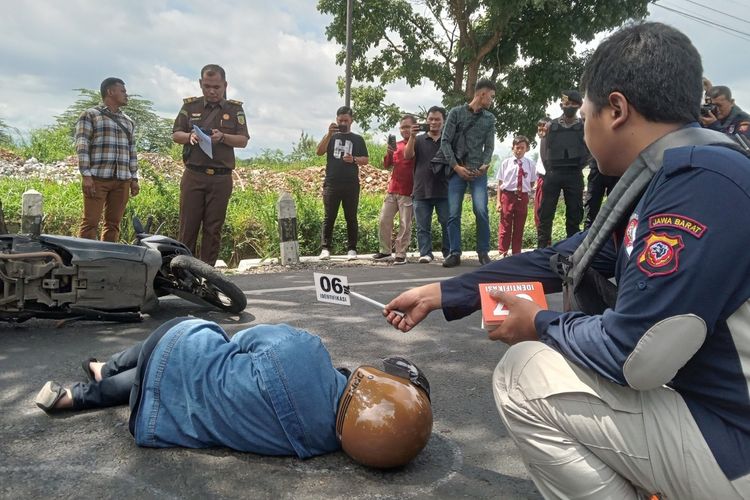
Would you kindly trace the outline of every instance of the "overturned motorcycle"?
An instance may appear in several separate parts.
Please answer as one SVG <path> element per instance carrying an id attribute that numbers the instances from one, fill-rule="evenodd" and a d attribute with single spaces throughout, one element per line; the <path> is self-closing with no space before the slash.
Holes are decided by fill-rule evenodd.
<path id="1" fill-rule="evenodd" d="M 137 237 L 133 245 L 104 242 L 63 236 L 43 235 L 36 237 L 18 234 L 0 235 L 0 321 L 22 322 L 32 318 L 63 319 L 133 322 L 142 320 L 140 312 L 151 312 L 158 307 L 158 297 L 172 294 L 204 306 L 212 306 L 227 312 L 238 313 L 245 309 L 247 302 L 244 293 L 222 274 L 209 265 L 193 257 L 185 245 L 171 238 L 149 233 L 151 219 L 145 228 L 135 216 L 132 223 Z"/>

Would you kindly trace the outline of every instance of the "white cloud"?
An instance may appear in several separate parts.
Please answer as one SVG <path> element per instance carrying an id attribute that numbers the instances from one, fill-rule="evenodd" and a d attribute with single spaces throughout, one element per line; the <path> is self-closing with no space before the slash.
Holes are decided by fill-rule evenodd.
<path id="1" fill-rule="evenodd" d="M 336 78 L 343 74 L 343 68 L 335 64 L 335 55 L 341 48 L 325 40 L 324 29 L 331 19 L 317 12 L 315 0 L 278 0 L 272 3 L 259 0 L 132 0 L 128 2 L 97 2 L 93 0 L 31 0 L 4 7 L 0 25 L 4 43 L 0 45 L 0 116 L 8 124 L 23 130 L 48 125 L 76 98 L 75 88 L 97 88 L 104 77 L 117 75 L 126 81 L 129 92 L 154 101 L 155 109 L 165 117 L 174 118 L 183 97 L 201 94 L 197 83 L 199 68 L 208 63 L 218 63 L 226 67 L 230 97 L 244 101 L 252 138 L 246 156 L 266 148 L 287 150 L 298 140 L 301 129 L 319 138 L 343 100 L 337 93 Z M 750 109 L 750 75 L 736 57 L 749 44 L 653 6 L 651 18 L 677 26 L 691 38 L 703 56 L 706 73 L 715 83 L 731 87 L 739 105 Z M 412 89 L 400 81 L 388 87 L 388 100 L 411 112 L 440 102 L 441 95 L 428 83 Z M 715 9 L 731 13 L 737 6 L 729 0 L 717 0 L 713 4 Z M 555 114 L 558 109 L 553 102 L 550 109 Z"/>

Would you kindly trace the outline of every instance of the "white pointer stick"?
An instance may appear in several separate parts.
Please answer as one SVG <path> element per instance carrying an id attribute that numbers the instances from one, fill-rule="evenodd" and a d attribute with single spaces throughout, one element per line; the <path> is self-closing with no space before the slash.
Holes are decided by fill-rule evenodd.
<path id="1" fill-rule="evenodd" d="M 358 298 L 364 301 L 380 308 L 381 309 L 385 309 L 385 305 L 365 296 L 353 291 L 349 290 L 348 293 L 353 296 Z M 404 313 L 397 311 L 392 311 L 403 318 Z"/>

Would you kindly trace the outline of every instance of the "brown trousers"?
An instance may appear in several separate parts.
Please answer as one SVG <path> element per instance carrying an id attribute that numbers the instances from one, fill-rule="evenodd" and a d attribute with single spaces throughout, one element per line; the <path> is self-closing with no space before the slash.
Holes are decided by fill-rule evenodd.
<path id="1" fill-rule="evenodd" d="M 83 204 L 83 217 L 79 231 L 79 238 L 97 239 L 99 223 L 103 212 L 104 216 L 104 227 L 101 238 L 103 241 L 118 242 L 120 235 L 120 226 L 130 194 L 131 180 L 107 179 L 92 177 L 96 191 L 93 197 L 87 197 L 84 193 Z"/>
<path id="2" fill-rule="evenodd" d="M 232 192 L 233 182 L 232 175 L 210 175 L 185 169 L 180 183 L 180 215 L 179 240 L 187 246 L 194 255 L 198 255 L 196 249 L 198 234 L 202 226 L 201 244 L 199 259 L 213 266 L 219 255 L 222 228 L 224 223 L 229 200 Z"/>

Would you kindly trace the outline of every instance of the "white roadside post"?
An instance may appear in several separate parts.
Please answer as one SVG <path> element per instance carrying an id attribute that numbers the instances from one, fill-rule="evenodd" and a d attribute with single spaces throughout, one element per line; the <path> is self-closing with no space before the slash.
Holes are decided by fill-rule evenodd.
<path id="1" fill-rule="evenodd" d="M 33 189 L 24 192 L 22 196 L 22 208 L 21 233 L 25 234 L 29 234 L 34 237 L 39 237 L 41 230 L 41 225 L 43 214 L 43 198 L 41 193 Z"/>
<path id="2" fill-rule="evenodd" d="M 277 203 L 278 222 L 279 226 L 280 244 L 280 264 L 285 265 L 295 264 L 299 263 L 299 246 L 297 234 L 297 227 L 296 208 L 294 200 L 288 192 L 282 192 Z"/>

